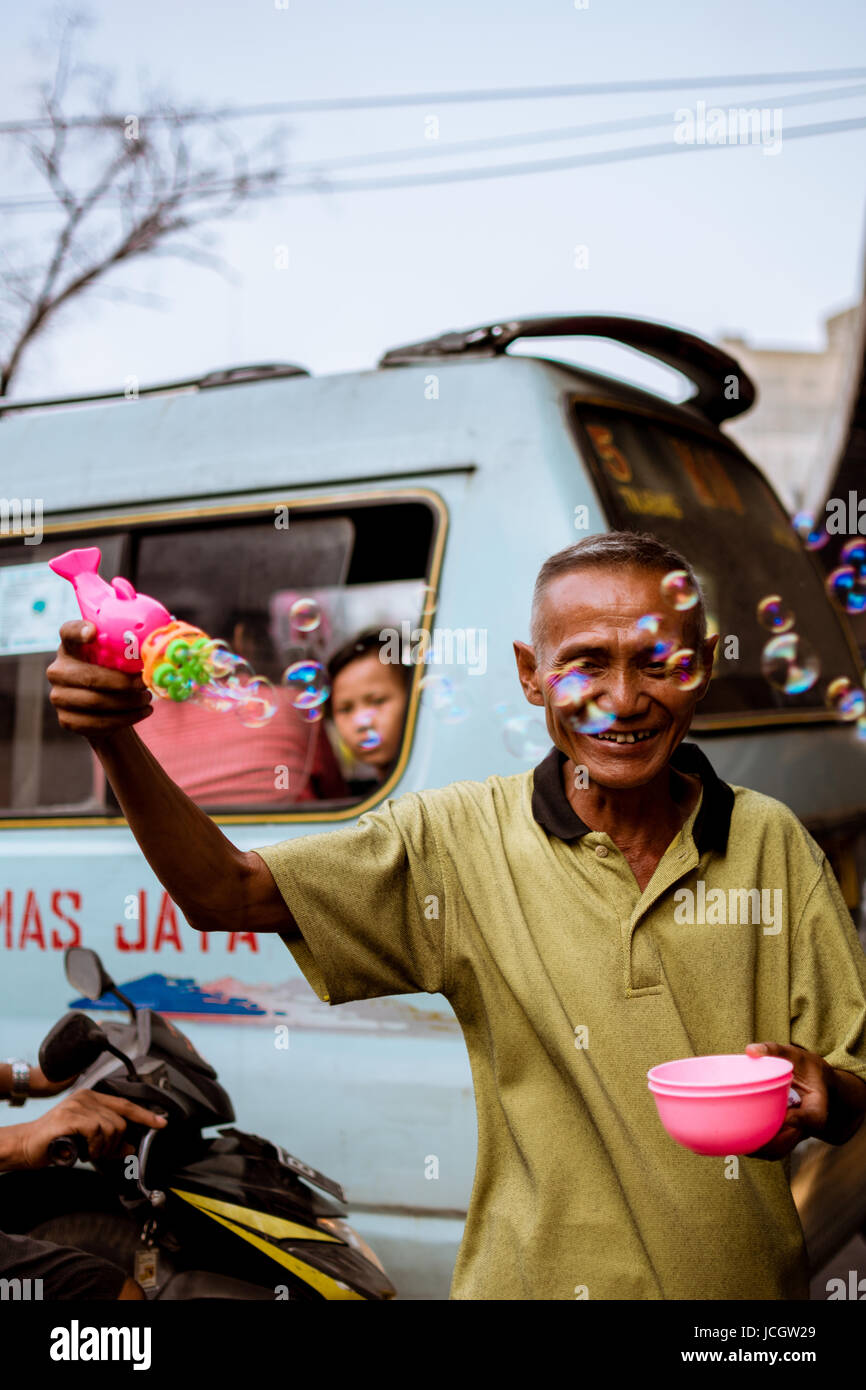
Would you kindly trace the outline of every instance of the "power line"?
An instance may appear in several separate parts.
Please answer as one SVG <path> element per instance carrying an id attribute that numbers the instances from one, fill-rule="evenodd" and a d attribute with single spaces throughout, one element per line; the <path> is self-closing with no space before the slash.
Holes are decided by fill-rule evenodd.
<path id="1" fill-rule="evenodd" d="M 577 156 L 507 165 L 484 166 L 468 170 L 437 171 L 421 175 L 404 175 L 387 178 L 347 180 L 331 183 L 275 187 L 276 196 L 325 191 L 330 193 L 386 190 L 412 186 L 431 186 L 445 183 L 522 176 L 528 174 L 556 172 L 566 169 L 608 164 L 650 157 L 731 146 L 718 144 L 677 144 L 667 141 L 659 144 L 629 147 L 620 150 L 595 152 Z M 866 128 L 866 116 L 793 128 L 785 132 L 784 139 L 802 138 L 842 133 Z"/>
<path id="2" fill-rule="evenodd" d="M 250 199 L 268 198 L 326 192 L 331 193 L 386 190 L 412 186 L 430 186 L 446 183 L 521 176 L 529 174 L 555 172 L 572 168 L 600 165 L 715 148 L 730 148 L 735 142 L 680 144 L 666 141 L 658 144 L 628 147 L 618 150 L 593 152 L 583 155 L 505 165 L 481 166 L 473 169 L 440 171 L 416 175 L 401 175 L 388 178 L 347 180 L 329 183 L 323 180 L 295 184 L 277 185 L 249 195 Z M 784 132 L 785 140 L 843 133 L 866 128 L 866 116 L 791 128 Z M 220 191 L 222 186 L 216 182 L 207 191 Z M 7 210 L 1 202 L 0 209 Z"/>
<path id="3" fill-rule="evenodd" d="M 405 162 L 420 158 L 442 158 L 450 155 L 560 141 L 657 127 L 671 122 L 672 112 L 668 110 L 650 115 L 587 123 L 580 125 L 446 143 L 430 142 L 423 146 L 416 145 L 400 149 L 318 160 L 308 160 L 292 164 L 293 172 L 311 172 L 392 162 Z M 774 99 L 782 108 L 836 101 L 866 94 L 866 84 L 860 83 L 846 87 L 825 89 L 821 91 L 790 94 L 777 98 L 750 98 L 747 103 L 748 108 L 765 107 Z"/>
<path id="4" fill-rule="evenodd" d="M 130 114 L 135 114 L 139 122 L 206 122 L 219 120 L 332 111 L 390 109 L 408 106 L 458 104 L 640 93 L 761 84 L 786 84 L 794 82 L 859 80 L 866 77 L 866 68 L 852 68 L 774 73 L 714 75 L 650 80 L 645 79 L 611 82 L 560 84 L 526 87 L 448 91 L 356 97 L 321 98 L 264 103 L 252 106 L 216 108 L 212 110 L 167 111 L 70 117 L 56 124 L 48 116 L 0 122 L 0 133 L 21 133 L 60 125 L 64 128 L 97 128 L 113 124 L 122 127 Z"/>
<path id="5" fill-rule="evenodd" d="M 340 157 L 322 161 L 309 161 L 292 166 L 292 174 L 307 172 L 319 176 L 305 184 L 272 185 L 252 196 L 271 197 L 276 192 L 353 191 L 367 185 L 357 181 L 345 181 L 333 186 L 322 180 L 321 175 L 329 169 L 408 161 L 414 158 L 440 158 L 473 152 L 649 128 L 671 123 L 670 111 L 658 114 L 556 129 L 466 141 Z M 570 158 L 564 161 L 536 161 L 512 166 L 494 165 L 484 169 L 442 171 L 440 182 L 456 178 L 494 177 L 508 173 L 520 174 L 572 166 L 576 159 Z M 843 99 L 866 94 L 866 83 L 848 87 L 828 89 L 815 93 L 801 93 L 779 98 L 780 105 L 796 106 Z M 593 163 L 638 156 L 643 150 L 654 153 L 675 152 L 676 147 L 667 145 L 639 146 L 620 151 L 604 151 L 595 156 L 577 157 L 577 162 Z M 59 206 L 56 199 L 49 196 L 27 198 L 0 200 L 0 209 L 7 211 L 53 210 Z M 784 133 L 790 136 L 796 133 L 829 134 L 860 127 L 837 122 L 811 127 L 796 127 Z M 213 181 L 202 189 L 206 193 L 229 192 L 232 186 L 231 179 Z M 393 180 L 377 181 L 371 187 L 401 186 L 399 179 L 413 180 L 406 174 Z M 766 107 L 768 98 L 754 98 L 748 104 L 750 109 Z M 413 182 L 437 181 L 436 173 Z"/>

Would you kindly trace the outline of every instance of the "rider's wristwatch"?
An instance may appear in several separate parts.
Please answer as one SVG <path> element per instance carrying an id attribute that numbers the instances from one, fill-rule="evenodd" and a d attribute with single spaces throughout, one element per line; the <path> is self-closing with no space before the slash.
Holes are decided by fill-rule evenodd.
<path id="1" fill-rule="evenodd" d="M 10 1106 L 19 1107 L 24 1105 L 30 1093 L 30 1077 L 31 1069 L 29 1064 L 19 1059 L 8 1059 L 8 1064 L 11 1068 L 12 1080 L 11 1090 L 8 1099 Z"/>

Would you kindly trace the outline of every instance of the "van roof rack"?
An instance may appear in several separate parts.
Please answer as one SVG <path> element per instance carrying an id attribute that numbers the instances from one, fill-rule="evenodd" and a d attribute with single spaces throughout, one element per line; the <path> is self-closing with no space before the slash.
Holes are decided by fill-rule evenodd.
<path id="1" fill-rule="evenodd" d="M 200 390 L 255 381 L 310 375 L 308 370 L 296 364 L 280 363 L 269 363 L 217 369 L 199 377 L 140 387 L 133 393 L 136 397 L 196 389 Z M 31 400 L 0 400 L 0 412 L 5 413 L 16 411 L 57 406 L 74 405 L 129 398 L 126 391 L 115 391 L 99 392 L 76 396 Z"/>
<path id="2" fill-rule="evenodd" d="M 380 368 L 407 365 L 431 359 L 455 357 L 491 357 L 503 354 L 509 345 L 519 339 L 546 337 L 602 337 L 641 351 L 686 375 L 695 384 L 696 391 L 684 404 L 694 407 L 715 424 L 744 412 L 756 401 L 756 386 L 736 360 L 726 352 L 688 332 L 652 321 L 624 316 L 581 314 L 575 315 L 540 316 L 503 321 L 459 331 L 450 331 L 432 339 L 389 350 L 379 361 Z M 736 393 L 732 398 L 727 394 L 733 379 Z"/>

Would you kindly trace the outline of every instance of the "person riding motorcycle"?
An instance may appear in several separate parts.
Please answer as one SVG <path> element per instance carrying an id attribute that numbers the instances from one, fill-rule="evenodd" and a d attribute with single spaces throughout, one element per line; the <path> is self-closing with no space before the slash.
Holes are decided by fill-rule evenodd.
<path id="1" fill-rule="evenodd" d="M 128 1122 L 155 1128 L 165 1126 L 165 1118 L 127 1100 L 90 1091 L 77 1091 L 34 1120 L 0 1127 L 0 1172 L 48 1167 L 49 1147 L 54 1139 L 66 1135 L 81 1135 L 93 1160 L 135 1151 L 123 1138 Z M 21 1281 L 32 1281 L 26 1286 L 29 1294 L 34 1280 L 43 1298 L 55 1300 L 139 1300 L 145 1297 L 141 1287 L 117 1265 L 75 1249 L 0 1231 L 0 1285 L 7 1293 L 13 1283 L 20 1294 Z M 28 1097 L 46 1098 L 64 1091 L 76 1078 L 52 1084 L 38 1068 L 16 1061 L 0 1064 L 0 1098 L 20 1107 Z"/>

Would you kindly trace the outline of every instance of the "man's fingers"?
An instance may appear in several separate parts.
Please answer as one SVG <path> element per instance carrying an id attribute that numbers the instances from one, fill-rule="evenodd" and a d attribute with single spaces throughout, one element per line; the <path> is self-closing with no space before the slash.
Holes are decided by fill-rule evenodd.
<path id="1" fill-rule="evenodd" d="M 79 647 L 93 641 L 96 636 L 96 629 L 93 623 L 82 619 L 72 619 L 63 623 L 59 630 L 62 646 L 71 652 L 75 652 Z"/>
<path id="2" fill-rule="evenodd" d="M 61 647 L 50 665 L 46 668 L 46 676 L 52 684 L 90 690 L 104 694 L 112 694 L 146 690 L 141 672 L 126 672 L 88 662 Z"/>
<path id="3" fill-rule="evenodd" d="M 83 664 L 62 655 L 47 671 L 51 686 L 49 698 L 62 728 L 73 733 L 89 734 L 97 732 L 108 733 L 150 717 L 153 712 L 152 695 L 139 676 Z"/>
<path id="4" fill-rule="evenodd" d="M 749 1043 L 745 1050 L 750 1056 L 757 1056 L 766 1055 L 780 1057 L 792 1061 L 795 1065 L 803 1050 L 795 1045 L 780 1044 L 775 1042 Z"/>
<path id="5" fill-rule="evenodd" d="M 111 1123 L 109 1119 L 104 1119 L 91 1116 L 88 1128 L 88 1133 L 84 1135 L 87 1141 L 89 1155 L 94 1159 L 103 1156 L 110 1147 Z"/>
<path id="6" fill-rule="evenodd" d="M 110 1110 L 132 1122 L 149 1127 L 161 1128 L 166 1124 L 166 1120 L 152 1111 L 125 1098 L 99 1094 L 98 1099 L 100 1103 L 108 1106 Z"/>
<path id="7" fill-rule="evenodd" d="M 154 710 L 152 694 L 145 685 L 141 672 L 126 672 L 94 663 L 88 644 L 97 636 L 94 624 L 75 619 L 65 623 L 60 627 L 61 645 L 45 673 L 51 687 L 49 697 L 61 729 L 93 740 L 114 737 L 116 733 L 151 716 Z"/>
<path id="8" fill-rule="evenodd" d="M 56 708 L 76 712 L 90 712 L 123 713 L 130 710 L 149 708 L 152 703 L 151 693 L 143 683 L 137 686 L 97 688 L 82 685 L 77 682 L 67 684 L 63 681 L 54 679 L 49 696 L 50 703 Z"/>

